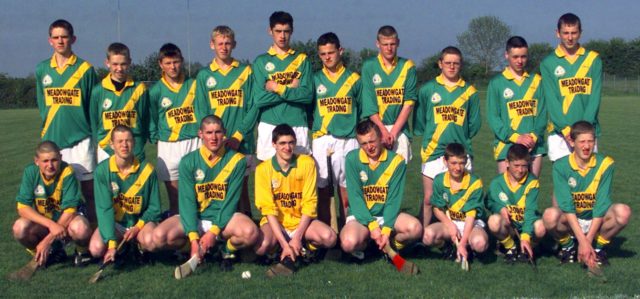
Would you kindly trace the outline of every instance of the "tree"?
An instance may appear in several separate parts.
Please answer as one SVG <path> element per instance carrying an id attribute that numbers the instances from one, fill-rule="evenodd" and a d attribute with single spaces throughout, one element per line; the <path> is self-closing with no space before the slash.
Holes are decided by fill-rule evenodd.
<path id="1" fill-rule="evenodd" d="M 132 64 L 129 69 L 129 73 L 135 81 L 155 81 L 159 79 L 162 73 L 159 67 L 158 62 L 158 52 L 154 52 L 141 61 L 141 63 L 137 64 Z"/>
<path id="2" fill-rule="evenodd" d="M 505 23 L 495 16 L 484 16 L 472 19 L 468 26 L 468 29 L 457 37 L 458 44 L 464 56 L 469 57 L 472 61 L 477 63 L 484 67 L 485 76 L 489 75 L 490 71 L 494 70 L 503 60 L 502 57 L 506 40 L 511 36 L 511 30 Z"/>
<path id="3" fill-rule="evenodd" d="M 553 52 L 553 48 L 550 44 L 546 43 L 532 43 L 534 44 L 529 44 L 528 49 L 528 61 L 526 67 L 526 71 L 530 73 L 539 73 L 539 66 L 542 60 L 548 55 Z"/>

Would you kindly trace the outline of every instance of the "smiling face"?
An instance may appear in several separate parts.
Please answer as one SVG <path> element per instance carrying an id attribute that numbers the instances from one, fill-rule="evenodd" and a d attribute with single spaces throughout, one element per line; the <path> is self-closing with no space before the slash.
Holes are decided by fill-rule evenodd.
<path id="1" fill-rule="evenodd" d="M 279 160 L 286 161 L 291 161 L 293 157 L 295 146 L 296 148 L 296 141 L 295 136 L 289 135 L 282 135 L 278 137 L 275 143 L 272 144 L 276 152 L 276 156 Z"/>
<path id="2" fill-rule="evenodd" d="M 54 50 L 55 53 L 66 56 L 71 54 L 71 48 L 73 43 L 75 42 L 76 38 L 75 36 L 71 36 L 68 31 L 64 28 L 60 27 L 56 27 L 51 30 L 48 40 L 49 43 Z"/>
<path id="3" fill-rule="evenodd" d="M 118 54 L 112 54 L 106 59 L 105 63 L 108 69 L 112 79 L 118 82 L 122 82 L 126 81 L 128 75 L 128 71 L 131 61 L 127 56 Z"/>
<path id="4" fill-rule="evenodd" d="M 520 160 L 507 161 L 508 165 L 508 166 L 507 170 L 510 176 L 517 181 L 521 181 L 528 173 L 529 168 L 529 164 L 527 160 L 522 159 Z"/>
<path id="5" fill-rule="evenodd" d="M 273 40 L 273 44 L 278 48 L 284 51 L 288 50 L 291 37 L 293 32 L 293 28 L 288 24 L 276 24 L 271 28 L 269 29 L 269 33 Z"/>

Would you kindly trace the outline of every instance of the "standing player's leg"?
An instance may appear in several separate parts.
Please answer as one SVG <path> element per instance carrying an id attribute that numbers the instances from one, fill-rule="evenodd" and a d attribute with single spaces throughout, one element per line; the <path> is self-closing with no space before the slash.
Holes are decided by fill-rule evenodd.
<path id="1" fill-rule="evenodd" d="M 533 157 L 531 165 L 531 173 L 535 176 L 539 178 L 542 166 L 542 156 L 540 155 Z"/>

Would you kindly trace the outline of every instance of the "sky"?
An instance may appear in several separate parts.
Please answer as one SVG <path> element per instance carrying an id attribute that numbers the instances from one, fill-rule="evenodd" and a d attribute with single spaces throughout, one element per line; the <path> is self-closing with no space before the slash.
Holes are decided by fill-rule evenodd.
<path id="1" fill-rule="evenodd" d="M 96 66 L 104 66 L 105 49 L 111 42 L 120 41 L 128 45 L 134 62 L 138 62 L 159 49 L 163 43 L 173 42 L 181 48 L 186 59 L 208 65 L 213 56 L 209 46 L 209 36 L 213 27 L 223 24 L 230 26 L 236 33 L 237 47 L 234 53 L 235 58 L 252 60 L 270 46 L 271 40 L 267 33 L 269 15 L 276 10 L 288 11 L 294 16 L 294 30 L 293 39 L 303 41 L 314 40 L 323 33 L 333 31 L 340 37 L 343 47 L 353 49 L 374 48 L 377 29 L 383 25 L 393 25 L 399 33 L 400 41 L 399 55 L 412 59 L 417 62 L 436 53 L 446 46 L 457 44 L 456 37 L 467 29 L 469 21 L 476 17 L 488 15 L 497 16 L 511 28 L 513 34 L 525 37 L 529 43 L 545 42 L 555 46 L 557 42 L 554 32 L 558 16 L 570 11 L 581 17 L 583 25 L 583 41 L 618 37 L 630 40 L 640 37 L 640 0 L 606 1 L 598 0 L 564 1 L 560 0 L 516 1 L 489 0 L 485 1 L 451 0 L 447 1 L 333 0 L 316 1 L 274 0 L 259 1 L 161 0 L 0 0 L 0 44 L 5 52 L 0 57 L 0 72 L 16 77 L 24 77 L 33 72 L 37 63 L 51 56 L 52 51 L 47 41 L 49 24 L 60 17 L 66 19 L 74 25 L 77 41 L 74 45 L 74 52 Z M 118 14 L 121 22 L 118 31 Z"/>

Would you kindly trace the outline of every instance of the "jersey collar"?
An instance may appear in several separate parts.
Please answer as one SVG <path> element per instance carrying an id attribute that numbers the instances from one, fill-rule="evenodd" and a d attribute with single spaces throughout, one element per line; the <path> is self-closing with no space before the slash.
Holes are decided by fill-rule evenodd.
<path id="1" fill-rule="evenodd" d="M 450 174 L 448 171 L 444 173 L 443 184 L 446 188 L 448 188 L 452 194 L 458 193 L 461 190 L 465 190 L 469 188 L 470 182 L 471 177 L 469 173 L 465 171 L 462 181 L 460 189 L 459 189 L 454 192 L 451 188 L 450 180 L 451 180 Z"/>
<path id="2" fill-rule="evenodd" d="M 517 191 L 519 188 L 525 184 L 529 174 L 526 175 L 519 181 L 514 185 L 511 184 L 511 179 L 510 181 L 509 175 L 507 171 L 505 171 L 503 175 L 505 182 L 510 191 L 513 192 Z"/>
<path id="3" fill-rule="evenodd" d="M 567 53 L 562 49 L 560 45 L 558 45 L 555 50 L 555 54 L 556 56 L 561 58 L 567 56 Z M 576 55 L 583 55 L 586 53 L 586 49 L 584 47 L 580 46 L 581 47 L 577 50 Z"/>
<path id="4" fill-rule="evenodd" d="M 292 160 L 289 165 L 289 169 L 285 172 L 283 171 L 278 162 L 275 154 L 271 159 L 272 167 L 277 171 L 281 173 L 285 176 L 286 176 L 290 173 L 292 169 L 297 167 L 297 163 L 298 155 L 294 154 L 292 157 Z"/>
<path id="5" fill-rule="evenodd" d="M 445 85 L 445 80 L 443 75 L 441 74 L 435 78 L 435 79 L 437 83 L 446 87 L 449 88 L 449 87 Z M 466 83 L 461 76 L 458 81 L 455 83 L 454 87 L 463 87 L 467 84 Z"/>
<path id="6" fill-rule="evenodd" d="M 77 62 L 77 57 L 76 55 L 72 53 L 72 54 L 67 60 L 63 66 L 58 66 L 57 61 L 55 58 L 55 53 L 51 58 L 50 63 L 50 67 L 53 68 L 59 68 L 57 67 L 65 68 L 66 66 L 73 65 Z"/>
<path id="7" fill-rule="evenodd" d="M 326 67 L 324 67 L 323 66 L 322 71 L 327 78 L 333 83 L 335 83 L 342 75 L 345 71 L 346 69 L 342 63 L 339 64 L 337 72 L 333 75 L 331 75 Z"/>
<path id="8" fill-rule="evenodd" d="M 215 72 L 219 70 L 222 72 L 223 71 L 218 64 L 215 58 L 214 58 L 210 64 L 209 67 L 211 71 Z M 229 65 L 233 68 L 234 67 L 238 67 L 240 62 L 235 59 L 233 59 L 231 64 Z M 230 70 L 229 68 L 228 70 Z"/>
<path id="9" fill-rule="evenodd" d="M 125 179 L 131 174 L 133 173 L 137 173 L 140 167 L 140 163 L 138 159 L 134 157 L 134 161 L 130 169 L 130 171 L 127 175 L 123 175 L 119 170 L 116 163 L 116 159 L 115 155 L 112 155 L 109 159 L 109 171 L 115 173 L 117 173 L 120 178 L 124 180 Z"/>
<path id="10" fill-rule="evenodd" d="M 502 73 L 503 76 L 508 80 L 515 80 L 516 78 L 512 71 L 507 66 Z M 525 78 L 530 76 L 528 72 L 525 71 L 522 76 L 522 78 Z"/>
<path id="11" fill-rule="evenodd" d="M 588 163 L 587 164 L 587 168 L 583 169 L 581 169 L 578 165 L 577 160 L 576 162 L 575 152 L 569 155 L 569 164 L 570 166 L 573 170 L 578 172 L 581 176 L 585 176 L 590 170 L 592 168 L 596 167 L 596 159 L 595 154 L 592 154 Z"/>
<path id="12" fill-rule="evenodd" d="M 181 81 L 175 89 L 166 79 L 165 73 L 163 72 L 160 80 L 168 89 L 175 93 L 178 93 L 182 87 L 183 84 L 185 80 L 185 78 L 184 74 L 181 74 L 180 81 Z"/>
<path id="13" fill-rule="evenodd" d="M 282 59 L 288 56 L 288 55 L 292 55 L 296 53 L 296 52 L 294 49 L 290 48 L 289 49 L 285 54 L 280 54 L 280 56 L 272 45 L 267 52 L 268 54 L 272 56 L 276 56 L 281 59 Z"/>
<path id="14" fill-rule="evenodd" d="M 101 81 L 102 86 L 106 89 L 117 93 L 116 89 L 111 80 L 111 74 L 109 74 Z M 125 83 L 125 89 L 134 85 L 134 82 L 130 75 L 129 77 L 128 75 L 126 82 Z"/>
<path id="15" fill-rule="evenodd" d="M 216 157 L 213 157 L 213 155 L 203 144 L 200 148 L 200 154 L 202 158 L 208 166 L 210 168 L 214 167 L 220 160 L 224 155 L 226 151 L 225 147 L 223 145 L 216 153 Z"/>
<path id="16" fill-rule="evenodd" d="M 385 72 L 385 73 L 389 74 L 394 70 L 398 63 L 398 56 L 395 56 L 392 63 L 391 67 L 387 68 L 383 60 L 383 58 L 381 54 L 378 54 L 377 57 L 379 63 L 381 67 Z"/>

